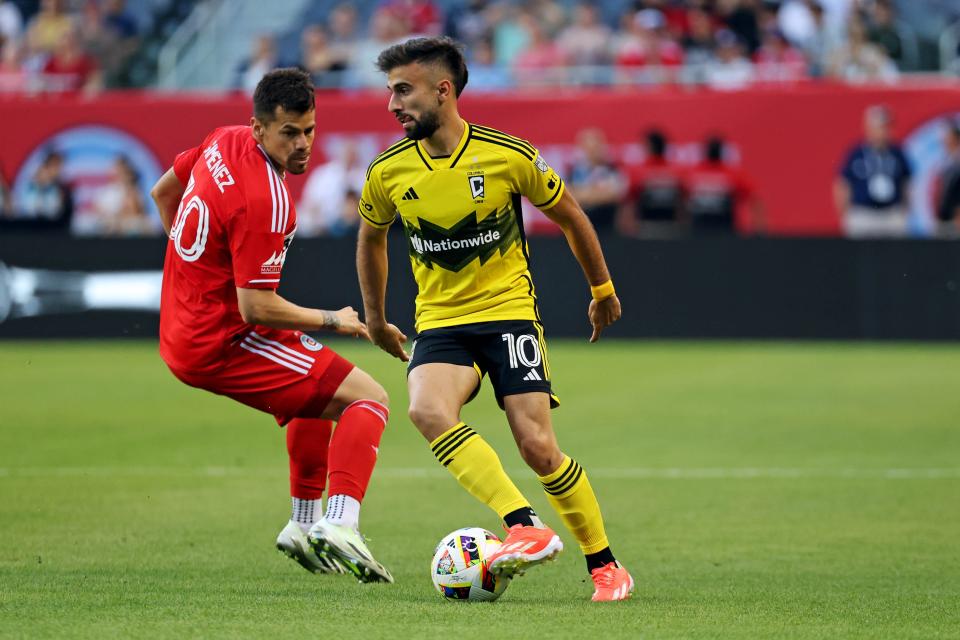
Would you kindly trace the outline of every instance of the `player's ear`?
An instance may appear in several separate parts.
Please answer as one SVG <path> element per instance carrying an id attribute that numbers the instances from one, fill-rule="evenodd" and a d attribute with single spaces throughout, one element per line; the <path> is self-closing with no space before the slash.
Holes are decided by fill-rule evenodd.
<path id="1" fill-rule="evenodd" d="M 438 98 L 439 102 L 442 103 L 451 97 L 452 93 L 452 83 L 447 79 L 443 79 L 437 84 Z"/>
<path id="2" fill-rule="evenodd" d="M 262 143 L 263 133 L 264 128 L 262 123 L 255 117 L 251 117 L 250 124 L 252 131 L 254 137 L 257 141 Z"/>

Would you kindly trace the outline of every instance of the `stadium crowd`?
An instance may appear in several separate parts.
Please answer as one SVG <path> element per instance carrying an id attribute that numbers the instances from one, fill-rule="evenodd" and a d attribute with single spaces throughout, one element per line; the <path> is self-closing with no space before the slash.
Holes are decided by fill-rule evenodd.
<path id="1" fill-rule="evenodd" d="M 911 52 L 916 47 L 900 24 L 893 0 L 635 0 L 624 10 L 610 14 L 608 4 L 551 0 L 465 0 L 438 4 L 431 0 L 383 0 L 374 4 L 343 2 L 291 34 L 262 34 L 253 40 L 251 55 L 233 73 L 232 86 L 249 93 L 266 71 L 283 66 L 299 66 L 310 73 L 319 88 L 381 88 L 383 81 L 373 62 L 382 49 L 418 34 L 448 34 L 467 45 L 471 91 L 521 90 L 546 84 L 589 85 L 668 83 L 702 83 L 717 89 L 734 89 L 757 83 L 794 83 L 829 77 L 849 81 L 890 81 L 915 65 Z M 574 145 L 555 158 L 598 229 L 654 237 L 703 232 L 765 232 L 765 214 L 748 177 L 737 166 L 737 150 L 718 138 L 679 144 L 655 129 L 644 132 L 631 153 L 610 147 L 599 129 L 579 131 Z M 140 45 L 139 24 L 122 0 L 0 0 L 0 93 L 55 94 L 66 92 L 93 95 L 122 81 L 121 67 Z M 0 219 L 40 220 L 42 225 L 93 234 L 136 235 L 159 233 L 134 168 L 123 156 L 116 157 L 110 179 L 89 202 L 97 215 L 73 216 L 75 200 L 58 151 L 51 148 L 27 188 L 15 199 L 0 175 Z M 310 173 L 299 204 L 302 235 L 345 235 L 356 227 L 355 209 L 369 152 L 346 140 Z M 837 208 L 841 218 L 846 207 L 868 202 L 869 190 L 859 189 L 849 160 L 844 168 L 849 194 L 838 185 Z M 532 232 L 548 230 L 535 211 L 527 211 Z M 895 189 L 898 207 L 905 207 L 906 182 Z M 944 180 L 944 193 L 956 191 L 952 173 Z M 909 167 L 903 167 L 903 181 L 909 180 Z"/>
<path id="2" fill-rule="evenodd" d="M 235 74 L 234 86 L 249 91 L 263 73 L 278 66 L 299 66 L 309 71 L 319 87 L 377 87 L 381 82 L 371 62 L 382 48 L 415 35 L 445 33 L 465 43 L 472 71 L 471 90 L 563 83 L 578 84 L 693 82 L 724 88 L 759 82 L 797 82 L 808 78 L 831 77 L 854 81 L 895 79 L 900 69 L 913 67 L 916 44 L 900 25 L 893 0 L 638 0 L 614 16 L 601 11 L 602 3 L 562 3 L 557 0 L 468 0 L 447 4 L 446 12 L 431 0 L 384 0 L 365 16 L 349 1 L 333 8 L 322 22 L 306 25 L 299 33 L 299 51 L 284 51 L 274 33 L 255 38 L 249 58 Z M 138 24 L 121 0 L 0 0 L 0 92 L 96 92 L 105 87 L 122 87 L 124 76 L 118 72 L 139 45 Z"/>
<path id="3" fill-rule="evenodd" d="M 284 60 L 272 35 L 259 37 L 250 58 L 238 72 L 236 86 L 249 91 L 261 71 L 280 65 L 298 65 L 311 73 L 319 87 L 378 87 L 381 81 L 372 64 L 377 51 L 414 35 L 448 34 L 466 44 L 471 71 L 471 90 L 562 84 L 635 84 L 677 82 L 703 83 L 720 88 L 734 88 L 753 83 L 794 82 L 827 76 L 852 81 L 895 80 L 901 67 L 909 67 L 914 42 L 906 42 L 892 0 L 639 0 L 617 16 L 603 16 L 597 3 L 562 4 L 556 0 L 509 2 L 466 0 L 445 14 L 430 0 L 384 0 L 363 25 L 352 3 L 343 3 L 331 11 L 325 24 L 310 24 L 301 32 L 299 58 Z"/>

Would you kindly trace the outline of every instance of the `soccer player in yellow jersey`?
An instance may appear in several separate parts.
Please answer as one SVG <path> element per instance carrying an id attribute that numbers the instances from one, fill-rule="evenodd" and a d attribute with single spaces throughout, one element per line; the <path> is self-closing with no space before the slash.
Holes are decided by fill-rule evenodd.
<path id="1" fill-rule="evenodd" d="M 384 50 L 376 61 L 386 76 L 390 95 L 388 108 L 401 124 L 407 136 L 381 153 L 370 165 L 358 210 L 364 221 L 359 234 L 357 262 L 368 330 L 373 341 L 387 352 L 407 362 L 411 420 L 429 442 L 436 457 L 469 493 L 493 509 L 509 528 L 504 544 L 490 559 L 490 571 L 511 576 L 555 556 L 562 548 L 560 537 L 544 525 L 506 473 L 496 453 L 481 436 L 459 419 L 462 406 L 477 394 L 483 375 L 488 375 L 524 460 L 537 474 L 551 505 L 580 545 L 595 586 L 594 601 L 620 600 L 629 597 L 635 582 L 616 560 L 608 543 L 598 502 L 583 467 L 560 450 L 551 423 L 550 409 L 559 403 L 550 385 L 550 371 L 521 218 L 520 199 L 524 195 L 562 229 L 594 295 L 587 312 L 593 328 L 591 343 L 622 313 L 593 227 L 558 175 L 528 142 L 487 127 L 463 121 L 456 102 L 467 81 L 467 69 L 459 45 L 447 37 L 414 39 Z M 403 349 L 406 336 L 386 319 L 384 306 L 387 276 L 387 230 L 398 216 L 405 231 L 414 275 L 419 287 L 416 308 L 416 336 L 410 355 Z"/>

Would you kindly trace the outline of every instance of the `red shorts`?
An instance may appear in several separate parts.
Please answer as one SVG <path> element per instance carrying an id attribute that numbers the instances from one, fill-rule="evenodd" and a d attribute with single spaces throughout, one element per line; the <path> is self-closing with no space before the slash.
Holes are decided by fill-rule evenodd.
<path id="1" fill-rule="evenodd" d="M 281 427 L 294 418 L 319 418 L 337 390 L 354 365 L 326 346 L 322 345 L 309 336 L 299 331 L 269 329 L 260 327 L 239 337 L 230 345 L 223 365 L 216 373 L 199 375 L 170 367 L 175 376 L 188 385 L 229 397 L 244 404 L 274 415 Z"/>

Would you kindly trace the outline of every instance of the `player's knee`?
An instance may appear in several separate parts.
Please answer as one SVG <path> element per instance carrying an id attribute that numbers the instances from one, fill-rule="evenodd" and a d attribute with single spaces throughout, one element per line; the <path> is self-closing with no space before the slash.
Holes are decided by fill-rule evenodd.
<path id="1" fill-rule="evenodd" d="M 408 411 L 408 416 L 415 426 L 423 433 L 430 433 L 451 427 L 453 423 L 439 405 L 428 401 L 426 402 L 411 402 Z"/>
<path id="2" fill-rule="evenodd" d="M 540 475 L 545 475 L 553 471 L 561 462 L 562 456 L 553 439 L 544 435 L 536 434 L 522 436 L 519 442 L 519 452 L 526 463 L 536 472 Z"/>
<path id="3" fill-rule="evenodd" d="M 389 396 L 385 389 L 377 382 L 372 383 L 367 391 L 365 398 L 378 403 L 389 409 Z"/>

